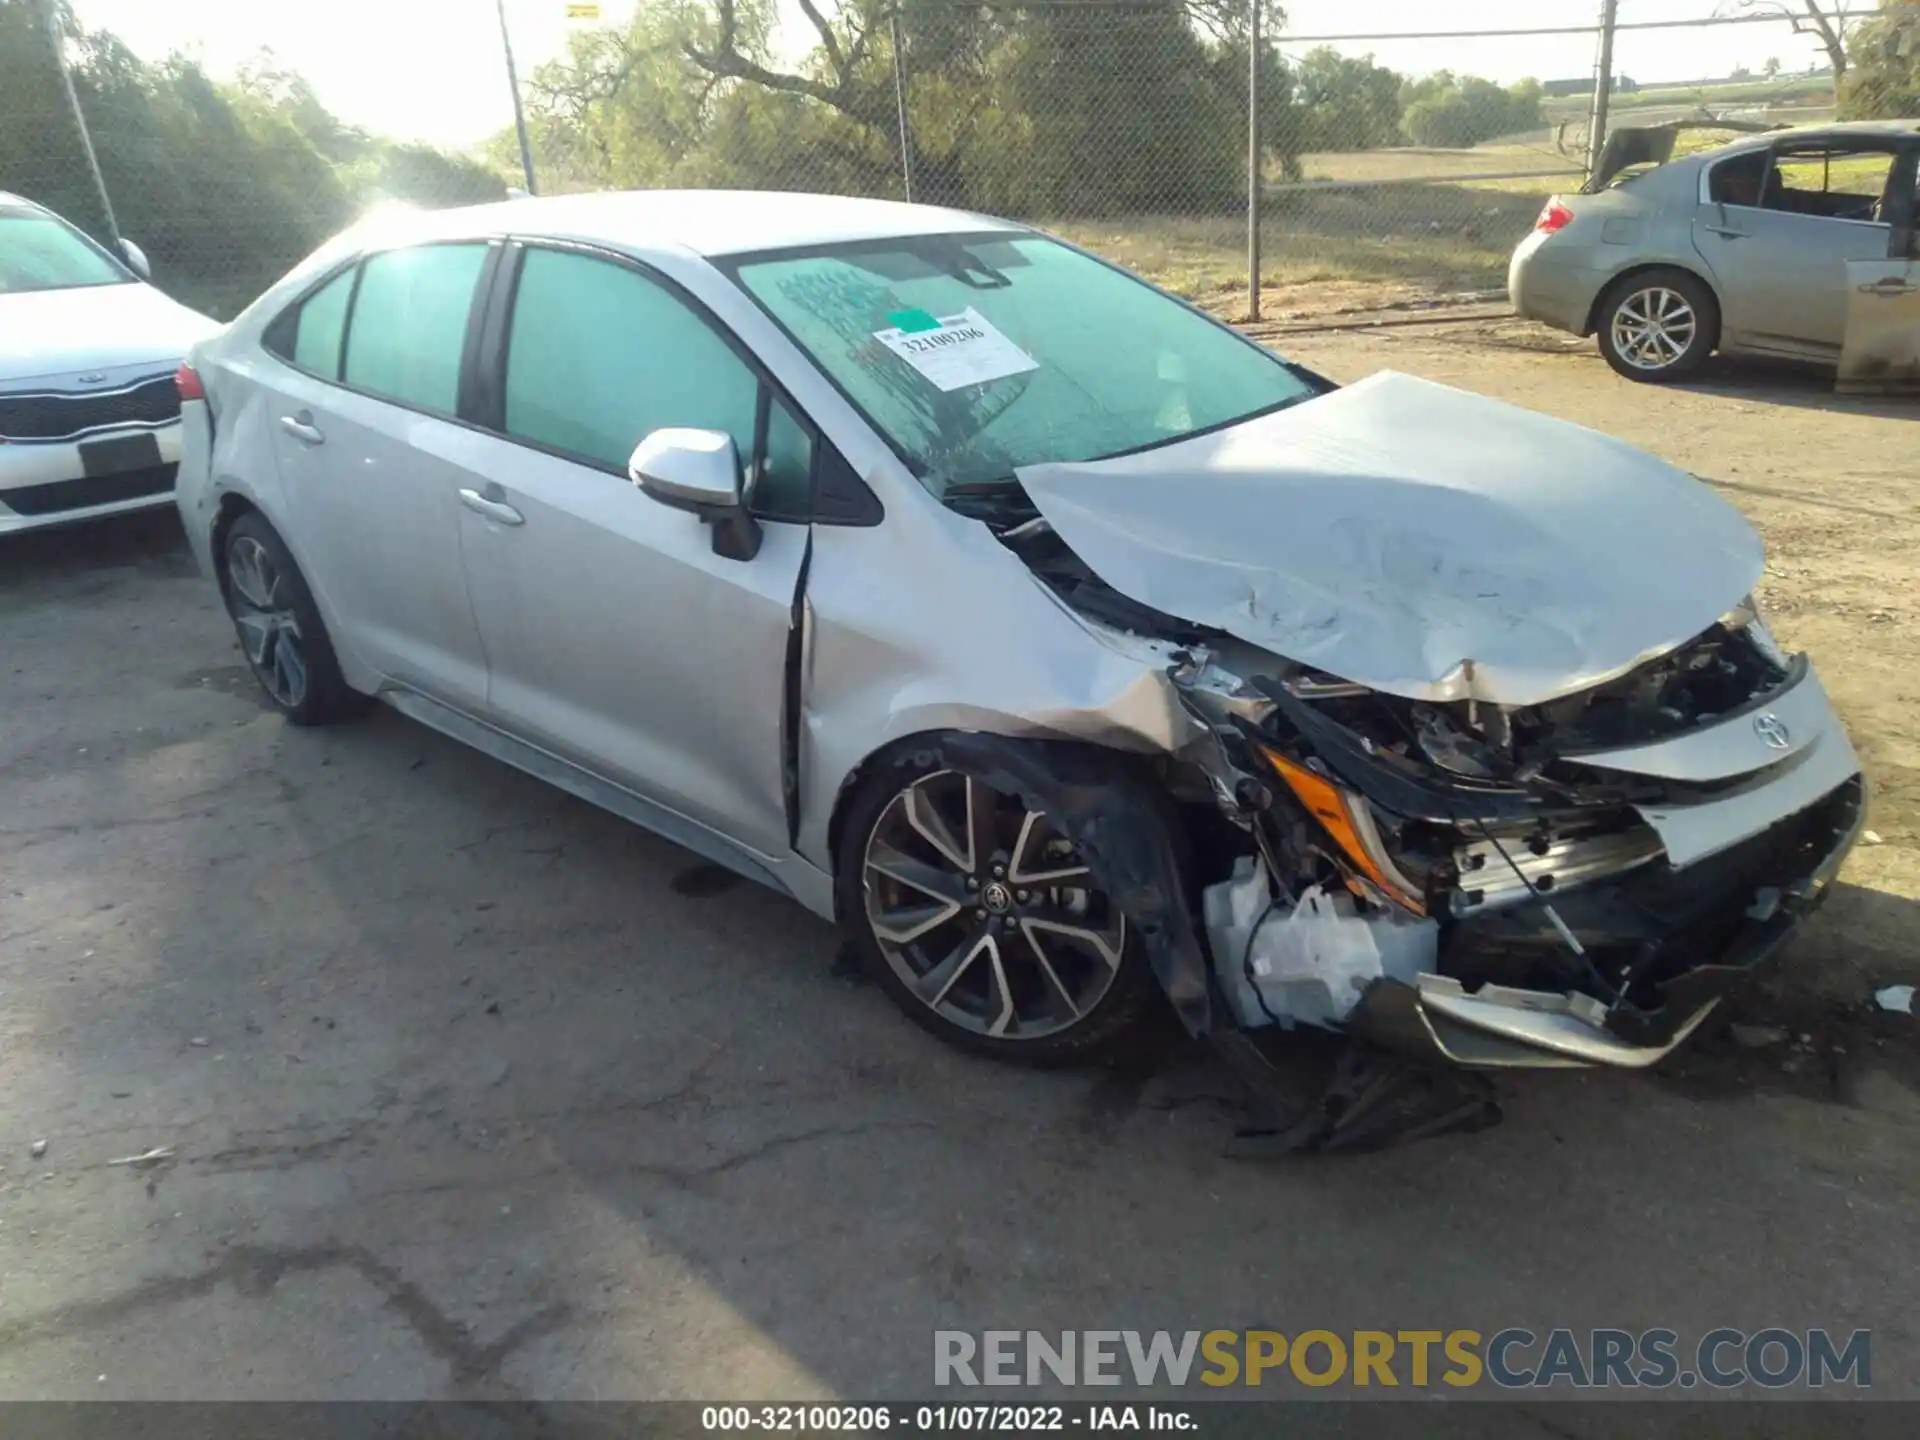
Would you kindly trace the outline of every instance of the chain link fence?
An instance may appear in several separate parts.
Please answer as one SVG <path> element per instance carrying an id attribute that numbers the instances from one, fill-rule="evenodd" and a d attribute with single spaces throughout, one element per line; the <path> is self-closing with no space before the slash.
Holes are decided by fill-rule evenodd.
<path id="1" fill-rule="evenodd" d="M 1310 34 L 1261 0 L 715 0 L 570 5 L 562 0 L 436 0 L 508 47 L 539 23 L 550 43 L 473 75 L 441 73 L 433 56 L 415 56 L 422 107 L 447 86 L 485 87 L 498 121 L 461 153 L 375 133 L 332 109 L 307 75 L 265 53 L 222 73 L 195 60 L 194 7 L 177 7 L 179 55 L 137 53 L 88 17 L 89 0 L 0 0 L 0 187 L 50 206 L 102 239 L 122 233 L 144 246 L 160 284 L 214 315 L 229 316 L 320 241 L 375 204 L 453 205 L 533 191 L 718 185 L 911 199 L 1008 215 L 1060 232 L 1228 316 L 1283 318 L 1496 295 L 1510 254 L 1550 194 L 1583 182 L 1601 21 L 1619 11 L 1611 96 L 1616 124 L 1708 113 L 1796 122 L 1832 116 L 1835 82 L 1789 18 L 1743 0 L 1697 0 L 1726 11 L 1682 18 L 1634 0 L 1566 0 L 1536 7 L 1543 23 L 1525 30 Z M 1702 57 L 1701 78 L 1682 85 L 1636 82 L 1634 68 L 1672 71 L 1665 54 L 1681 35 Z M 1562 69 L 1511 82 L 1518 53 Z M 1758 73 L 1733 57 L 1769 50 L 1792 59 Z M 1356 0 L 1342 11 L 1360 23 L 1383 7 Z M 355 36 L 358 47 L 406 44 L 373 32 Z M 310 23 L 326 26 L 329 6 L 312 0 Z M 554 39 L 554 14 L 573 13 Z"/>

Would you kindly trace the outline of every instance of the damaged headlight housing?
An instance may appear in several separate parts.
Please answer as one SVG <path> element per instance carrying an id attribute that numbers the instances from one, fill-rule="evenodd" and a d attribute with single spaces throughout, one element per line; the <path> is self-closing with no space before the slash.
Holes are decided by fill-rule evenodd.
<path id="1" fill-rule="evenodd" d="M 1778 643 L 1765 620 L 1756 594 L 1751 594 L 1721 618 L 1718 623 L 1729 632 L 1745 632 L 1752 640 L 1756 648 L 1768 662 L 1784 670 L 1787 664 L 1787 656 Z"/>
<path id="2" fill-rule="evenodd" d="M 1275 750 L 1262 747 L 1260 752 L 1291 793 L 1324 830 L 1340 851 L 1342 860 L 1351 865 L 1373 893 L 1372 898 L 1391 902 L 1417 915 L 1425 915 L 1427 907 L 1421 888 L 1406 876 L 1395 863 L 1384 842 L 1367 800 Z"/>

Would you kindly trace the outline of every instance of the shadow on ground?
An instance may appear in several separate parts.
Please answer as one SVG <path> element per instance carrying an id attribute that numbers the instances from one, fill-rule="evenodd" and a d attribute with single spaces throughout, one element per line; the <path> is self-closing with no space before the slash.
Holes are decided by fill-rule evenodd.
<path id="1" fill-rule="evenodd" d="M 9 1160 L 0 1267 L 11 1278 L 0 1338 L 0 1394 L 513 1397 L 927 1395 L 934 1329 L 1474 1328 L 1758 1324 L 1885 1326 L 1907 1312 L 1915 1177 L 1911 1072 L 1874 1054 L 1897 1020 L 1759 1009 L 1738 1016 L 1785 1038 L 1716 1032 L 1671 1076 L 1560 1073 L 1502 1079 L 1507 1123 L 1486 1133 L 1357 1158 L 1250 1164 L 1222 1157 L 1237 1116 L 1233 1087 L 1203 1048 L 1170 1037 L 1119 1068 L 1034 1074 L 941 1048 L 838 964 L 835 931 L 774 893 L 720 881 L 693 856 L 385 711 L 331 731 L 292 730 L 233 686 L 182 683 L 232 664 L 231 631 L 163 517 L 12 542 L 0 555 L 0 701 L 9 722 L 0 789 L 0 972 L 7 984 L 0 1080 L 14 1120 L 54 1139 L 45 1161 Z M 1914 1337 L 1889 1331 L 1875 1378 L 1906 1394 Z M 1920 949 L 1920 910 L 1878 896 L 1874 924 Z M 160 1144 L 174 1153 L 144 1169 L 113 1162 Z"/>

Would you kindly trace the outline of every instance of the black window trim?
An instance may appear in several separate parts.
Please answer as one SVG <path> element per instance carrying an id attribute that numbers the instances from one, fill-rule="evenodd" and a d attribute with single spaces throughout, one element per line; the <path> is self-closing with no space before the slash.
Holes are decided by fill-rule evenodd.
<path id="1" fill-rule="evenodd" d="M 462 411 L 446 411 L 419 405 L 348 383 L 344 377 L 348 347 L 366 263 L 389 253 L 447 246 L 485 246 L 488 252 L 476 281 L 462 342 L 462 359 L 456 407 L 465 404 L 466 358 L 472 347 L 480 312 L 501 262 L 505 239 L 498 234 L 436 238 L 369 248 L 346 257 L 320 275 L 283 308 L 261 333 L 261 349 L 291 371 L 334 388 L 411 413 L 485 432 Z M 268 343 L 273 331 L 323 289 L 351 269 L 353 273 L 335 375 L 325 375 L 296 363 Z"/>
<path id="2" fill-rule="evenodd" d="M 750 347 L 698 296 L 671 276 L 628 254 L 586 241 L 541 235 L 516 234 L 505 237 L 507 251 L 482 324 L 476 363 L 476 399 L 484 403 L 464 418 L 504 441 L 631 482 L 624 467 L 507 431 L 504 407 L 512 324 L 526 252 L 535 249 L 571 253 L 613 264 L 656 285 L 682 304 L 732 351 L 756 382 L 754 454 L 744 460 L 753 469 L 748 479 L 754 491 L 763 459 L 772 403 L 780 403 L 811 441 L 808 509 L 799 515 L 749 507 L 755 519 L 765 522 L 863 527 L 881 524 L 885 507 L 838 453 L 838 448 Z M 836 495 L 843 513 L 823 513 L 822 480 L 837 460 L 836 490 L 846 490 L 848 479 L 859 491 Z"/>

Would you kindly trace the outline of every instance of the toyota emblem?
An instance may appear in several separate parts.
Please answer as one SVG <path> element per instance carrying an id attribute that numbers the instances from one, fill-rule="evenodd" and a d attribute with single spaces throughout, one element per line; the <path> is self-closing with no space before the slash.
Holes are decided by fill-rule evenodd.
<path id="1" fill-rule="evenodd" d="M 1787 750 L 1791 742 L 1791 733 L 1787 725 L 1772 713 L 1768 712 L 1757 717 L 1753 723 L 1754 731 L 1768 747 L 1777 750 Z"/>

